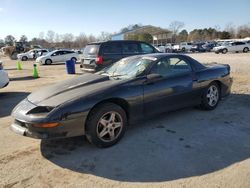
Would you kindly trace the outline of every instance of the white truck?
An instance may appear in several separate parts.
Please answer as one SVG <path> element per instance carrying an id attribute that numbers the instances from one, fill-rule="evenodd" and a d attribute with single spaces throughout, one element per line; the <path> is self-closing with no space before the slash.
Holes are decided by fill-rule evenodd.
<path id="1" fill-rule="evenodd" d="M 182 43 L 173 46 L 173 48 L 175 51 L 179 51 L 186 52 L 191 50 L 189 49 L 191 49 L 193 44 L 189 42 L 180 42 Z"/>

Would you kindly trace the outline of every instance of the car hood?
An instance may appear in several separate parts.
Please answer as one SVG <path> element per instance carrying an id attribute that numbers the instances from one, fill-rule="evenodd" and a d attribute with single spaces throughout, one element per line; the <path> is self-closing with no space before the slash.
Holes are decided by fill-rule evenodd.
<path id="1" fill-rule="evenodd" d="M 121 81 L 117 80 L 113 80 L 109 78 L 110 77 L 104 75 L 92 74 L 86 73 L 86 74 L 79 76 L 75 78 L 66 80 L 50 86 L 41 89 L 35 92 L 34 92 L 28 96 L 28 100 L 32 103 L 38 106 L 48 106 L 55 107 L 68 101 L 69 101 L 82 97 L 86 97 L 97 92 L 110 87 L 113 85 L 115 85 Z"/>

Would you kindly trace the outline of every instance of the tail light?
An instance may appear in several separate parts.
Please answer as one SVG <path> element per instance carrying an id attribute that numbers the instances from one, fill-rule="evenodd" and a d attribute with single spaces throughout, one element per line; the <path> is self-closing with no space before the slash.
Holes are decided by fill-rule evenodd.
<path id="1" fill-rule="evenodd" d="M 103 56 L 98 56 L 96 59 L 96 64 L 100 65 L 101 64 L 103 63 Z"/>

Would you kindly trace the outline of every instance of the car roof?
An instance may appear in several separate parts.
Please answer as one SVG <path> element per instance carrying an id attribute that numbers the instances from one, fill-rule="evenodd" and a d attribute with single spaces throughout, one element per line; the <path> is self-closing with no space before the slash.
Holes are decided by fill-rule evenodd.
<path id="1" fill-rule="evenodd" d="M 173 53 L 152 53 L 150 54 L 144 54 L 140 55 L 130 56 L 127 58 L 132 57 L 136 57 L 134 56 L 141 57 L 152 57 L 157 59 L 158 60 L 165 57 L 177 56 L 182 57 L 188 57 L 188 58 L 190 57 L 183 54 Z"/>
<path id="2" fill-rule="evenodd" d="M 99 45 L 105 43 L 115 43 L 130 42 L 145 43 L 147 43 L 143 41 L 129 40 L 107 40 L 109 41 L 105 41 L 93 42 L 87 44 L 90 45 Z"/>

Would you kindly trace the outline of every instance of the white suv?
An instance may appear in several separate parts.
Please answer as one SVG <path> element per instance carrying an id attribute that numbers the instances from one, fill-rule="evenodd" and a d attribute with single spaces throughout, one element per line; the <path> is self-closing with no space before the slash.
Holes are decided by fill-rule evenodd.
<path id="1" fill-rule="evenodd" d="M 218 46 L 213 48 L 213 51 L 218 54 L 219 53 L 227 54 L 225 53 L 230 52 L 243 52 L 245 53 L 249 51 L 250 47 L 250 45 L 244 42 L 237 41 L 235 42 L 230 42 L 229 44 L 225 45 Z"/>
<path id="2" fill-rule="evenodd" d="M 27 52 L 18 54 L 17 57 L 19 59 L 23 61 L 27 61 L 29 59 L 35 59 L 40 56 L 47 54 L 49 51 L 46 49 L 33 49 Z"/>
<path id="3" fill-rule="evenodd" d="M 79 58 L 79 54 L 73 51 L 69 50 L 55 50 L 45 55 L 41 56 L 36 59 L 36 62 L 45 65 L 43 64 L 49 65 L 55 62 L 64 62 L 68 60 L 72 60 L 76 62 Z"/>

